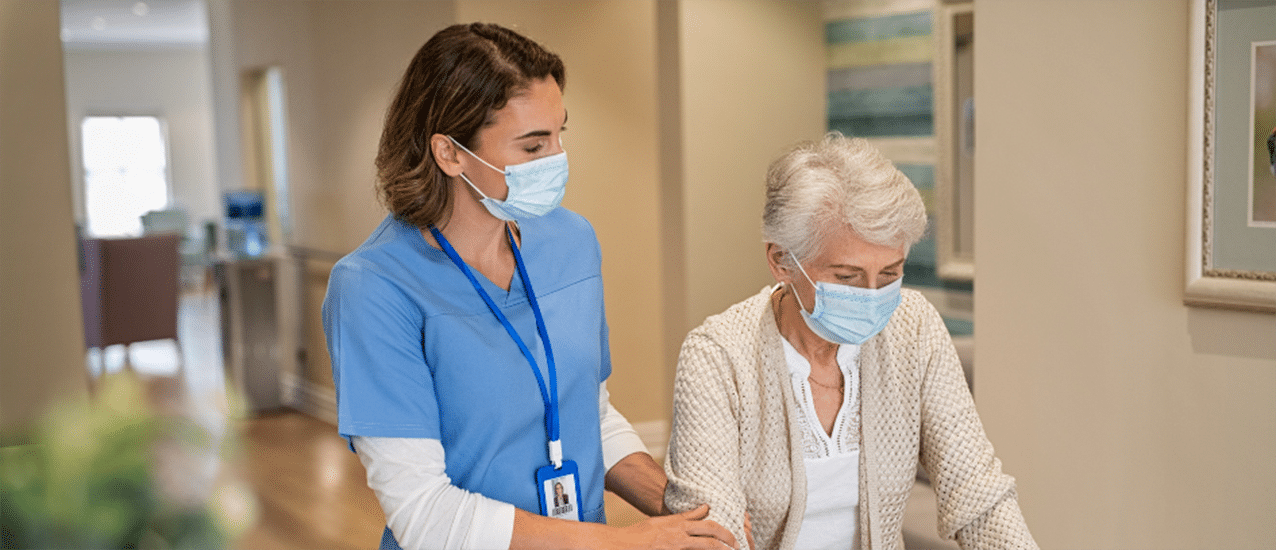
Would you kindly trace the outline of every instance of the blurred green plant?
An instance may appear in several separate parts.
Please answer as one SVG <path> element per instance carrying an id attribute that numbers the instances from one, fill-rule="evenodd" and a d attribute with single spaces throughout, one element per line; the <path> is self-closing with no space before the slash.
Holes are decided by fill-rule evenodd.
<path id="1" fill-rule="evenodd" d="M 255 518 L 255 504 L 249 491 L 223 467 L 235 450 L 228 429 L 218 436 L 186 415 L 158 411 L 148 400 L 144 384 L 131 372 L 103 376 L 93 399 L 58 403 L 35 426 L 28 444 L 0 448 L 0 545 L 4 548 L 223 548 Z"/>

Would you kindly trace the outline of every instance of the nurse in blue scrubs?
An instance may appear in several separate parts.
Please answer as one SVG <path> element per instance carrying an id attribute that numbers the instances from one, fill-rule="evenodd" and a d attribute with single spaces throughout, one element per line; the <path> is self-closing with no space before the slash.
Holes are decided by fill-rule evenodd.
<path id="1" fill-rule="evenodd" d="M 359 455 L 388 521 L 381 548 L 735 548 L 734 536 L 706 518 L 707 507 L 662 517 L 665 476 L 626 421 L 609 403 L 606 382 L 611 370 L 598 241 L 588 221 L 560 205 L 569 171 L 560 137 L 568 122 L 562 94 L 566 74 L 560 58 L 527 38 L 497 25 L 477 23 L 446 28 L 427 41 L 411 62 L 387 113 L 377 159 L 379 192 L 390 213 L 362 245 L 334 266 L 322 312 L 338 399 L 339 430 Z M 607 527 L 603 509 L 603 490 L 611 490 L 653 518 L 627 528 Z"/>

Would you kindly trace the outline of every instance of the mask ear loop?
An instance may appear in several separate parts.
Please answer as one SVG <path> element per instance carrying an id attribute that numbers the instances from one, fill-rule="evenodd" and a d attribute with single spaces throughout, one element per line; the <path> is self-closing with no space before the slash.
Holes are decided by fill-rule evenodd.
<path id="1" fill-rule="evenodd" d="M 472 152 L 466 147 L 450 136 L 447 136 L 452 142 L 470 155 L 498 173 L 505 175 L 506 171 L 497 168 Z"/>
<path id="2" fill-rule="evenodd" d="M 816 286 L 814 282 L 805 271 L 793 252 L 790 251 L 790 255 L 801 272 L 814 288 Z M 791 286 L 793 294 L 803 311 L 805 311 L 805 307 L 802 302 L 795 286 L 794 287 L 790 281 L 789 285 Z"/>
<path id="3" fill-rule="evenodd" d="M 489 197 L 484 193 L 468 179 L 463 172 L 459 174 L 462 179 L 475 191 L 484 199 L 489 199 Z"/>
<path id="4" fill-rule="evenodd" d="M 451 136 L 447 136 L 449 140 L 461 149 L 490 168 L 505 175 L 505 172 L 496 168 L 461 144 Z M 484 199 L 489 199 L 489 197 L 484 193 L 461 171 L 460 177 L 475 191 Z"/>

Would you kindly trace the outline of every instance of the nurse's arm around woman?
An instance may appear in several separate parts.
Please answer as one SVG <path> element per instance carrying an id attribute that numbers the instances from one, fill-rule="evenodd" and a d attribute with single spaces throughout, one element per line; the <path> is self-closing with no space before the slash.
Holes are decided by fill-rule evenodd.
<path id="1" fill-rule="evenodd" d="M 431 37 L 415 55 L 388 110 L 377 158 L 378 189 L 390 213 L 360 247 L 336 263 L 322 310 L 338 403 L 338 430 L 357 452 L 388 521 L 381 548 L 533 549 L 690 548 L 717 549 L 736 546 L 733 535 L 706 517 L 706 506 L 658 517 L 624 528 L 606 526 L 602 493 L 608 488 L 647 514 L 662 515 L 665 477 L 624 418 L 610 406 L 606 383 L 611 371 L 607 323 L 604 315 L 600 246 L 588 221 L 560 206 L 569 172 L 562 141 L 568 118 L 562 95 L 566 73 L 560 58 L 522 35 L 493 24 L 450 26 Z"/>

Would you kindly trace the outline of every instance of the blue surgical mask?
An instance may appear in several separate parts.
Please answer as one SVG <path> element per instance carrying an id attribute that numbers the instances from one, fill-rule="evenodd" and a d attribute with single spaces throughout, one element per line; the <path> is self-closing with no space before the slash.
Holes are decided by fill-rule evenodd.
<path id="1" fill-rule="evenodd" d="M 794 255 L 794 261 L 802 273 L 815 288 L 815 302 L 813 311 L 808 314 L 795 289 L 793 293 L 798 302 L 801 314 L 808 327 L 817 335 L 831 343 L 859 345 L 878 333 L 885 327 L 901 299 L 902 277 L 879 289 L 868 289 L 831 283 L 812 281 Z"/>
<path id="2" fill-rule="evenodd" d="M 540 217 L 559 206 L 564 196 L 569 173 L 566 151 L 516 165 L 509 165 L 502 171 L 479 157 L 449 136 L 453 143 L 487 166 L 505 175 L 508 193 L 504 201 L 489 197 L 476 187 L 463 172 L 460 177 L 482 196 L 481 202 L 494 217 L 507 221 Z"/>

